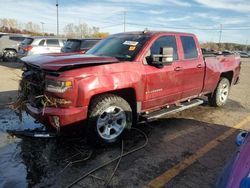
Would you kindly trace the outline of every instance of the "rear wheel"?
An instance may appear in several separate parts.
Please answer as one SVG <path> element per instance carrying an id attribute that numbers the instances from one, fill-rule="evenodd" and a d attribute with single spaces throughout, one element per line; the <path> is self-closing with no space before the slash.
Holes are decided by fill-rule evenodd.
<path id="1" fill-rule="evenodd" d="M 209 103 L 212 107 L 213 106 L 219 107 L 225 105 L 228 99 L 230 88 L 230 83 L 228 79 L 226 78 L 221 78 L 219 83 L 216 89 L 213 94 L 211 94 L 208 98 Z"/>
<path id="2" fill-rule="evenodd" d="M 114 143 L 118 141 L 122 136 L 126 128 L 130 128 L 132 124 L 132 110 L 130 106 L 127 101 L 120 97 L 112 94 L 105 94 L 94 98 L 90 107 L 88 121 L 88 137 L 92 142 L 94 141 L 97 143 Z"/>
<path id="3" fill-rule="evenodd" d="M 3 54 L 3 60 L 9 62 L 15 62 L 17 59 L 17 52 L 14 50 L 5 50 Z"/>

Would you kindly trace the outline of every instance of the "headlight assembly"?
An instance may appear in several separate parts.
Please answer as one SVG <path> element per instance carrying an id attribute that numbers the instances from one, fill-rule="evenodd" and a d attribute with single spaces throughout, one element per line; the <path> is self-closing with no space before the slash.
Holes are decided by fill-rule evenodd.
<path id="1" fill-rule="evenodd" d="M 47 79 L 45 82 L 45 87 L 46 91 L 58 93 L 63 93 L 67 90 L 72 87 L 72 81 L 67 81 L 51 80 Z"/>

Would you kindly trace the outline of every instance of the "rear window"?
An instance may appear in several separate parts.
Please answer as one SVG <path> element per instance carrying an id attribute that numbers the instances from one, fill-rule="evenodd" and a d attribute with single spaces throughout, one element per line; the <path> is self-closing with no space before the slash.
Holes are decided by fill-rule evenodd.
<path id="1" fill-rule="evenodd" d="M 25 38 L 22 42 L 23 45 L 30 45 L 33 41 L 33 39 L 31 38 Z"/>
<path id="2" fill-rule="evenodd" d="M 79 50 L 80 50 L 81 41 L 79 40 L 67 40 L 66 43 L 63 48 L 63 52 L 73 52 Z"/>
<path id="3" fill-rule="evenodd" d="M 95 44 L 99 42 L 99 40 L 84 40 L 83 42 L 82 40 L 81 47 L 82 48 L 88 48 L 88 49 L 93 47 Z"/>
<path id="4" fill-rule="evenodd" d="M 24 37 L 14 36 L 10 36 L 9 39 L 12 40 L 21 42 L 22 41 L 26 38 Z"/>
<path id="5" fill-rule="evenodd" d="M 190 59 L 197 58 L 198 56 L 197 48 L 194 40 L 192 36 L 181 36 L 181 40 L 184 52 L 184 59 Z"/>
<path id="6" fill-rule="evenodd" d="M 59 46 L 59 41 L 56 39 L 47 39 L 47 46 Z"/>

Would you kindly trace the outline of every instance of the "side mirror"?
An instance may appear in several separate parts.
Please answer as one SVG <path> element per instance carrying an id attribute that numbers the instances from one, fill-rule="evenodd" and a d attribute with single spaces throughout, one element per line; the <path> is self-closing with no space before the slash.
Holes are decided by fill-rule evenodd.
<path id="1" fill-rule="evenodd" d="M 161 54 L 156 54 L 152 55 L 153 62 L 160 62 L 164 64 L 171 64 L 173 61 L 173 48 L 171 47 L 165 47 L 161 48 Z"/>

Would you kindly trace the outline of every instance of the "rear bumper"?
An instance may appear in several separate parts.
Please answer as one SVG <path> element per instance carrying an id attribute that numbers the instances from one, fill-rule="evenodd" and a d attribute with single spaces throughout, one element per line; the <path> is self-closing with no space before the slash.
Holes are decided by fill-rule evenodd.
<path id="1" fill-rule="evenodd" d="M 23 57 L 26 57 L 27 55 L 27 53 L 22 53 L 18 52 L 17 55 L 17 56 L 19 59 Z"/>
<path id="2" fill-rule="evenodd" d="M 29 104 L 26 104 L 26 108 L 29 114 L 33 117 L 41 122 L 45 123 L 45 122 L 51 125 L 56 128 L 58 128 L 58 125 L 56 125 L 55 118 L 53 117 L 57 117 L 59 120 L 59 126 L 62 127 L 69 126 L 76 123 L 84 120 L 88 118 L 87 117 L 88 107 L 78 107 L 64 108 L 46 107 L 44 110 L 33 107 Z"/>

